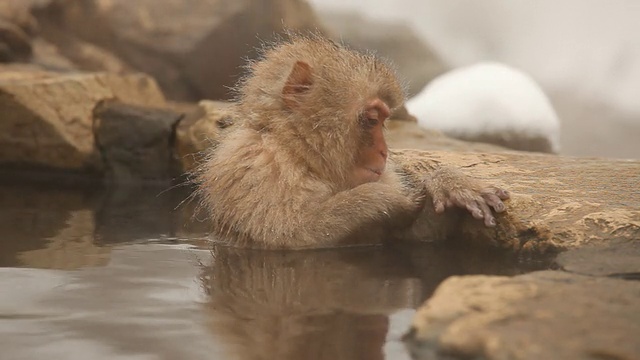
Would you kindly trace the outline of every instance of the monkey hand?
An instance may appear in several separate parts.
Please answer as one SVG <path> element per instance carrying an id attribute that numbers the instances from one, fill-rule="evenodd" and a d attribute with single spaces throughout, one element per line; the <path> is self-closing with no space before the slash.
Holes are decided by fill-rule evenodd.
<path id="1" fill-rule="evenodd" d="M 436 170 L 425 179 L 425 187 L 429 195 L 431 196 L 436 213 L 443 213 L 446 208 L 459 208 L 467 210 L 474 218 L 483 220 L 486 226 L 495 226 L 496 222 L 493 212 L 500 213 L 506 210 L 503 200 L 509 199 L 509 194 L 506 190 L 493 186 L 489 186 L 478 180 L 472 179 L 461 172 L 451 168 L 444 167 Z"/>

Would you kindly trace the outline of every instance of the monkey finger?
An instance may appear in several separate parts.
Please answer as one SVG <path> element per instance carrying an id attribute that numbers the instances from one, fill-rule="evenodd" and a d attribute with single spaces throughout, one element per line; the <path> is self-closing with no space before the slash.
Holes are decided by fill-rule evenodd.
<path id="1" fill-rule="evenodd" d="M 442 201 L 438 199 L 434 199 L 433 202 L 434 208 L 436 213 L 440 214 L 444 212 L 445 210 L 445 203 Z"/>
<path id="2" fill-rule="evenodd" d="M 482 211 L 478 206 L 478 202 L 472 201 L 470 201 L 464 206 L 471 214 L 475 219 L 483 219 L 485 216 Z"/>
<path id="3" fill-rule="evenodd" d="M 420 211 L 421 210 L 425 207 L 427 200 L 427 196 L 425 193 L 421 193 L 414 196 L 414 202 L 416 209 L 416 210 Z"/>
<path id="4" fill-rule="evenodd" d="M 492 208 L 498 213 L 504 212 L 507 209 L 502 201 L 497 195 L 489 193 L 490 194 L 483 194 L 482 196 L 487 205 L 488 205 Z"/>
<path id="5" fill-rule="evenodd" d="M 491 211 L 491 210 L 485 201 L 479 199 L 478 204 L 484 215 L 484 222 L 486 226 L 491 227 L 495 226 L 496 225 L 496 221 Z"/>
<path id="6" fill-rule="evenodd" d="M 450 198 L 447 198 L 444 203 L 445 203 L 445 207 L 447 208 L 451 208 L 455 206 L 455 205 L 454 201 Z"/>
<path id="7" fill-rule="evenodd" d="M 507 191 L 503 189 L 499 188 L 495 188 L 495 195 L 496 195 L 502 200 L 506 200 L 510 198 L 510 193 Z"/>

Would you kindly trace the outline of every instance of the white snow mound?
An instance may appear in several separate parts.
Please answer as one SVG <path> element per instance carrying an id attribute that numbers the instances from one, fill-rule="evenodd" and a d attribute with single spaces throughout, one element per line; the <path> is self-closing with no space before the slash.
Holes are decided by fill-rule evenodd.
<path id="1" fill-rule="evenodd" d="M 500 63 L 480 63 L 450 71 L 434 79 L 418 94 L 409 100 L 406 105 L 409 112 L 418 118 L 419 125 L 425 128 L 439 130 L 452 137 L 473 141 L 490 142 L 520 150 L 552 152 L 557 153 L 559 149 L 560 126 L 558 117 L 545 93 L 531 77 L 523 72 Z"/>

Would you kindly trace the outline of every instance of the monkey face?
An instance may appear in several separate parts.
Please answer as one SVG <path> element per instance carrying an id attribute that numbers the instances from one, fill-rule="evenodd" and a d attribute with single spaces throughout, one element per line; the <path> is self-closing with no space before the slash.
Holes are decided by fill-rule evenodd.
<path id="1" fill-rule="evenodd" d="M 389 108 L 385 102 L 378 98 L 369 101 L 360 113 L 358 118 L 359 132 L 359 149 L 356 154 L 354 174 L 352 180 L 355 186 L 366 183 L 378 181 L 385 169 L 388 153 L 388 148 L 384 136 L 384 123 L 389 116 L 390 112 Z"/>

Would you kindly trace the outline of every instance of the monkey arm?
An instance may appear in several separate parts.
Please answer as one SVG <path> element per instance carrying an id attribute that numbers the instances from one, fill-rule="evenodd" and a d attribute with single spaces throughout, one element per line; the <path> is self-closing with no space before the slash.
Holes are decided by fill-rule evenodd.
<path id="1" fill-rule="evenodd" d="M 363 184 L 354 188 L 337 193 L 319 204 L 310 204 L 308 210 L 314 219 L 310 226 L 305 226 L 299 235 L 305 242 L 313 244 L 339 244 L 354 236 L 361 233 L 372 235 L 375 231 L 368 231 L 371 227 L 379 228 L 401 227 L 411 225 L 424 205 L 424 196 L 412 198 L 400 192 L 397 188 L 387 184 L 376 182 Z M 376 235 L 386 236 L 386 232 L 379 230 Z"/>

